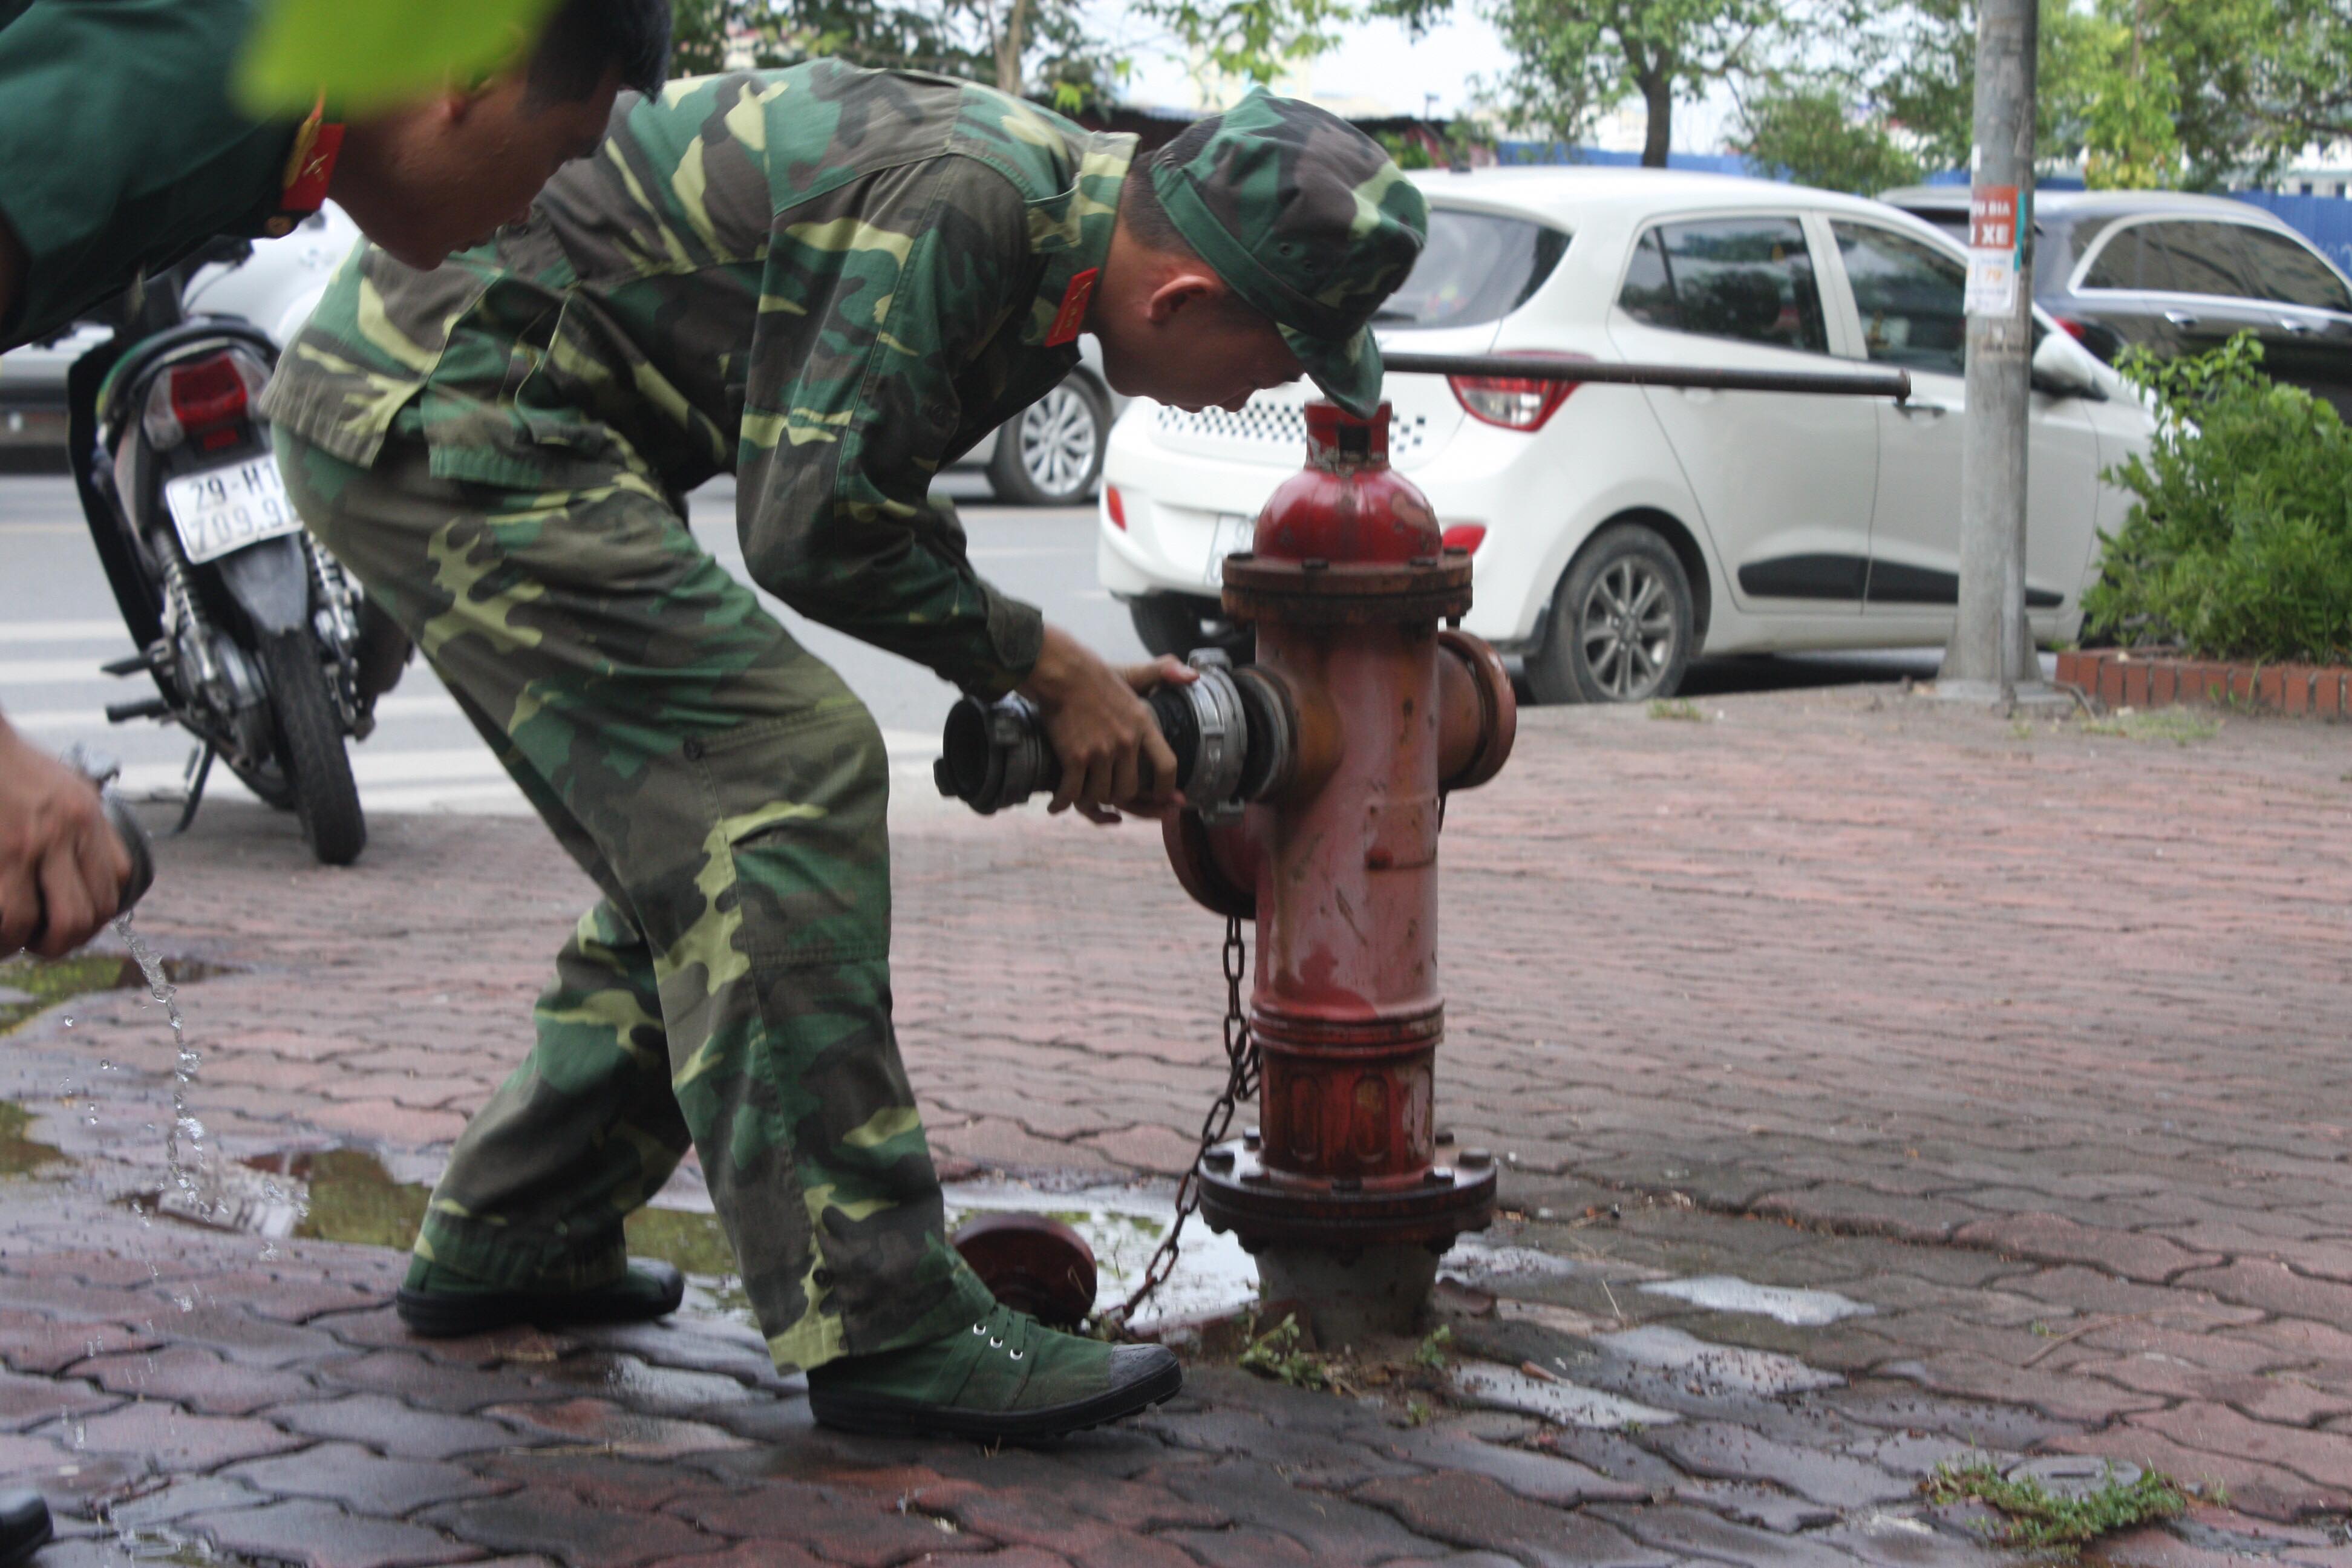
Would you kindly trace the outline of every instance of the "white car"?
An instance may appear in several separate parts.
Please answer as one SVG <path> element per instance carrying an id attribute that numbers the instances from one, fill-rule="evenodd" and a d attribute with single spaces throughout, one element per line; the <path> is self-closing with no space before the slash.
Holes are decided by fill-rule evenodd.
<path id="1" fill-rule="evenodd" d="M 1473 549 L 1475 601 L 1465 626 L 1523 661 L 1538 700 L 1636 700 L 1672 693 L 1695 656 L 1944 643 L 1957 600 L 1964 395 L 1963 250 L 1931 226 L 1873 201 L 1770 183 L 1644 170 L 1561 168 L 1415 174 L 1432 206 L 1430 240 L 1414 271 L 1374 322 L 1389 351 L 1588 356 L 1605 360 L 1796 370 L 1864 361 L 1909 371 L 1910 401 L 1391 374 L 1391 459 L 1428 494 L 1452 542 Z M 1139 399 L 1112 431 L 1100 509 L 1098 573 L 1155 652 L 1246 639 L 1217 616 L 1223 555 L 1248 544 L 1254 513 L 1304 458 L 1302 406 L 1313 389 L 1301 383 L 1255 396 L 1244 410 L 1191 412 Z M 2097 531 L 2119 526 L 2128 500 L 2101 475 L 2148 442 L 2149 416 L 2116 375 L 2044 320 L 2034 358 L 2026 576 L 2029 620 L 2039 639 L 2071 637 L 2097 569 Z"/>
<path id="2" fill-rule="evenodd" d="M 358 227 L 338 205 L 329 202 L 284 237 L 254 240 L 248 256 L 235 261 L 205 263 L 191 273 L 182 297 L 186 311 L 241 316 L 281 343 L 289 342 L 315 309 L 334 270 L 360 237 Z M 60 460 L 67 437 L 67 374 L 74 362 L 112 335 L 109 327 L 77 325 L 51 342 L 26 345 L 0 355 L 0 458 L 23 456 L 43 463 Z"/>

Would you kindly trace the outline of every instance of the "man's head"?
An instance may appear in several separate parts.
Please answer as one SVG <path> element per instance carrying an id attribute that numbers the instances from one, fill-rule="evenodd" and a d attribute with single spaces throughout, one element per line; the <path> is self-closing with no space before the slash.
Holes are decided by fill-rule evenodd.
<path id="1" fill-rule="evenodd" d="M 1332 398 L 1367 416 L 1379 400 L 1381 361 L 1368 324 L 1378 306 L 1405 279 L 1426 236 L 1426 208 L 1421 195 L 1370 139 L 1324 110 L 1259 89 L 1229 112 L 1196 122 L 1166 146 L 1134 162 L 1122 189 L 1117 227 L 1087 324 L 1103 348 L 1106 374 L 1117 390 L 1188 407 L 1239 406 L 1255 392 L 1307 374 Z"/>
<path id="2" fill-rule="evenodd" d="M 370 238 L 404 264 L 430 269 L 451 252 L 481 242 L 501 225 L 522 218 L 544 183 L 567 161 L 592 153 L 604 135 L 616 95 L 625 88 L 652 93 L 666 76 L 671 21 L 670 0 L 561 0 L 534 46 L 513 68 L 471 88 L 456 86 L 428 100 L 350 123 L 332 178 L 331 194 Z"/>

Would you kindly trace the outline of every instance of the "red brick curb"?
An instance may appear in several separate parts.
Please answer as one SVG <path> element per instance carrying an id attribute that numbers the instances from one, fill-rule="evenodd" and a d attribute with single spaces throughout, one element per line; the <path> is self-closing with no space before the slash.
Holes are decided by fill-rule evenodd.
<path id="1" fill-rule="evenodd" d="M 2205 661 L 2142 651 L 2105 649 L 2062 652 L 2057 658 L 2056 681 L 2074 686 L 2108 707 L 2149 708 L 2203 701 L 2252 707 L 2288 715 L 2327 718 L 2352 717 L 2352 667 Z"/>

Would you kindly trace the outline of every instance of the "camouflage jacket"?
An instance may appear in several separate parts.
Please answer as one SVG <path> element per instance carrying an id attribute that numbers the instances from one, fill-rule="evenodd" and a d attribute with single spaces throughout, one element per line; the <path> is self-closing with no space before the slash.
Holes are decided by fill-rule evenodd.
<path id="1" fill-rule="evenodd" d="M 655 98 L 624 97 L 597 154 L 569 166 L 547 186 L 530 219 L 426 274 L 366 246 L 346 262 L 268 388 L 262 409 L 276 423 L 348 462 L 372 465 L 389 434 L 423 438 L 436 476 L 538 493 L 610 483 L 619 468 L 677 496 L 719 470 L 739 473 L 739 527 L 751 575 L 800 613 L 923 663 L 973 691 L 1001 693 L 1026 675 L 1041 647 L 1042 618 L 977 575 L 952 513 L 926 500 L 934 472 L 1059 381 L 1076 362 L 1075 327 L 1108 248 L 1133 138 L 1087 132 L 1041 109 L 966 82 L 815 62 L 788 69 L 676 80 Z"/>

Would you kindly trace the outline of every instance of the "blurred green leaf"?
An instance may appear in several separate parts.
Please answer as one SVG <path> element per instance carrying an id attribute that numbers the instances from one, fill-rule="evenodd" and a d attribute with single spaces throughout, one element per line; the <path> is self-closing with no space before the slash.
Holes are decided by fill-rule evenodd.
<path id="1" fill-rule="evenodd" d="M 478 79 L 513 60 L 533 37 L 553 0 L 268 0 L 241 63 L 236 85 L 239 100 L 250 114 L 273 117 L 308 113 L 322 89 L 338 112 L 362 112 L 426 96 L 450 82 Z"/>

